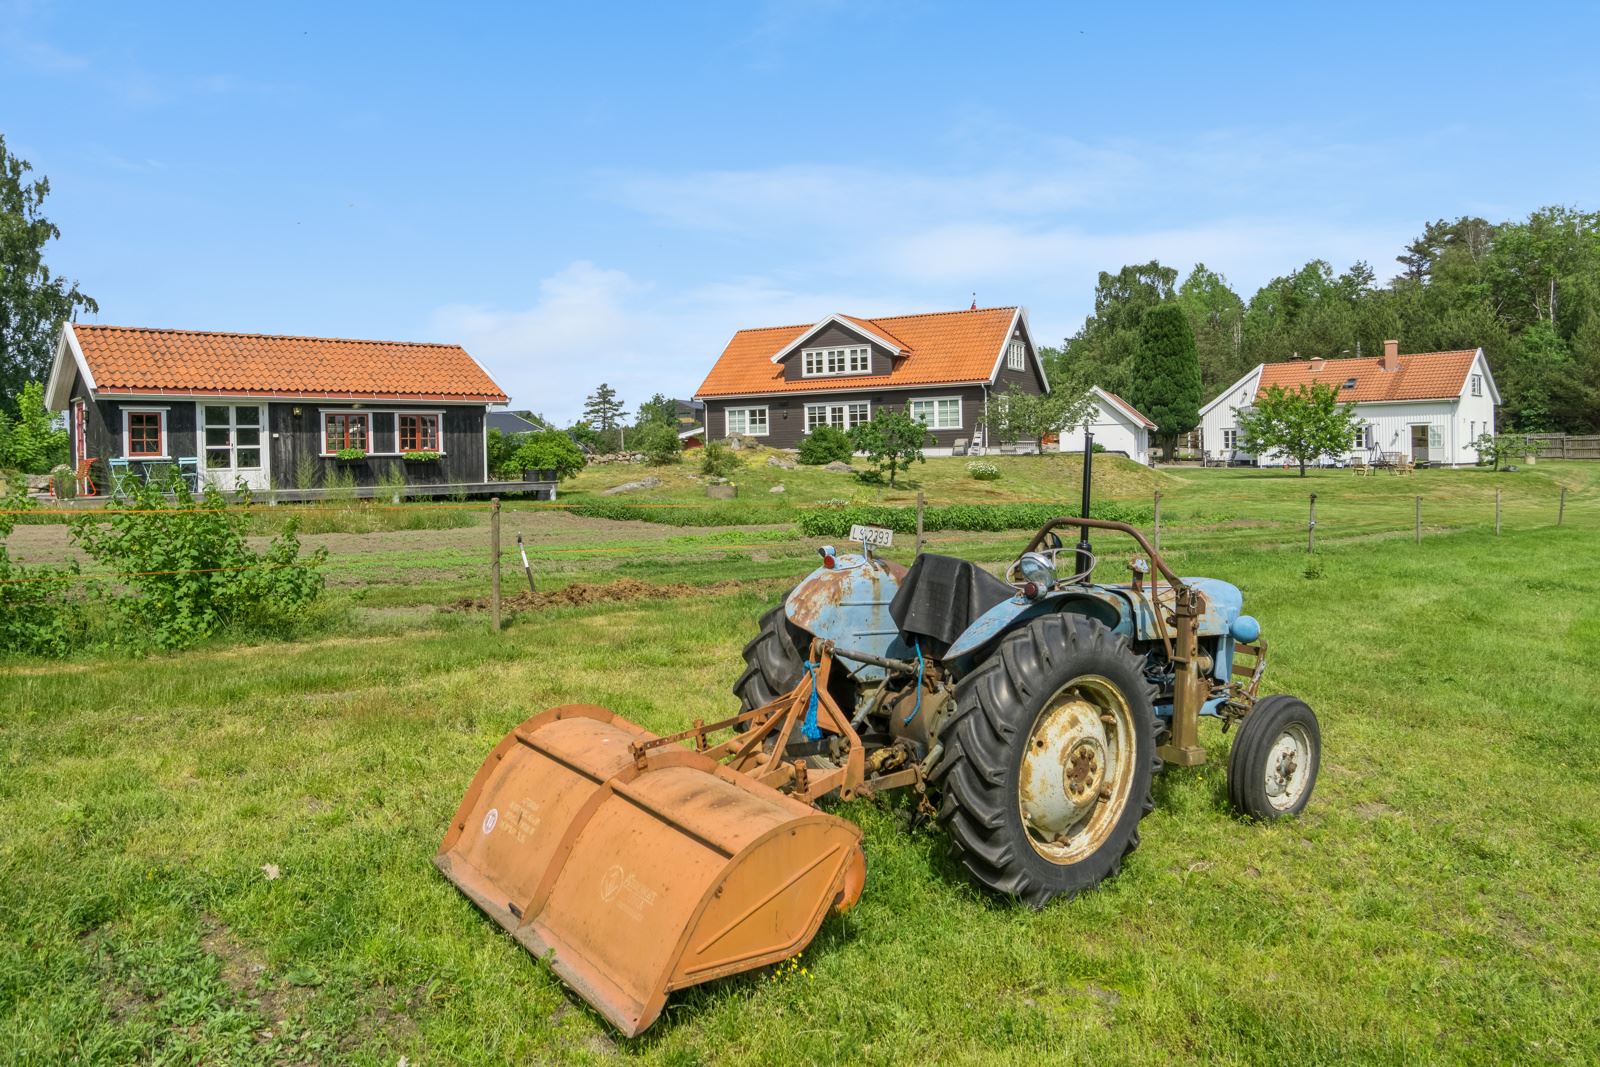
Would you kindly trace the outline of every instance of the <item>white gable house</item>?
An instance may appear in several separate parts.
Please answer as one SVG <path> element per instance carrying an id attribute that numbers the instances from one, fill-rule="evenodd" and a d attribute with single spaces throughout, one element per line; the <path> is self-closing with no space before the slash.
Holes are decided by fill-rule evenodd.
<path id="1" fill-rule="evenodd" d="M 1258 365 L 1201 409 L 1201 449 L 1212 458 L 1270 463 L 1280 458 L 1272 455 L 1254 457 L 1243 452 L 1238 430 L 1238 415 L 1275 385 L 1292 392 L 1318 382 L 1335 388 L 1342 403 L 1353 403 L 1360 428 L 1346 453 L 1332 458 L 1344 460 L 1358 455 L 1374 459 L 1382 452 L 1437 466 L 1475 465 L 1479 457 L 1473 443 L 1481 433 L 1495 433 L 1495 415 L 1500 397 L 1482 349 L 1400 354 L 1397 340 L 1388 340 L 1382 357 L 1372 358 L 1295 360 Z"/>
<path id="2" fill-rule="evenodd" d="M 1095 386 L 1090 391 L 1097 405 L 1088 422 L 1088 430 L 1093 436 L 1094 443 L 1103 446 L 1107 452 L 1120 453 L 1140 464 L 1149 464 L 1150 434 L 1157 428 L 1154 423 L 1130 404 L 1117 395 Z M 1077 452 L 1082 450 L 1084 442 L 1084 425 L 1064 429 L 1059 438 L 1060 451 Z"/>

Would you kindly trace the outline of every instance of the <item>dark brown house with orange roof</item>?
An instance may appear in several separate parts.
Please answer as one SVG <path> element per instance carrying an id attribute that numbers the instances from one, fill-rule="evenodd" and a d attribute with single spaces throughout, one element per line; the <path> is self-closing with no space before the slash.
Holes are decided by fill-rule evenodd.
<path id="1" fill-rule="evenodd" d="M 870 318 L 833 314 L 813 324 L 739 330 L 730 341 L 694 397 L 706 403 L 706 433 L 711 440 L 746 434 L 772 447 L 793 448 L 814 427 L 825 424 L 846 430 L 885 409 L 905 409 L 926 423 L 935 441 L 931 453 L 948 453 L 956 441 L 981 442 L 981 419 L 993 395 L 1014 385 L 1032 394 L 1049 390 L 1028 326 L 1026 311 L 1018 306 Z"/>
<path id="2" fill-rule="evenodd" d="M 135 469 L 168 464 L 230 490 L 242 485 L 254 491 L 288 491 L 291 497 L 348 478 L 368 490 L 398 469 L 411 487 L 485 487 L 488 483 L 485 422 L 487 408 L 507 402 L 505 393 L 462 347 L 449 345 L 69 324 L 62 330 L 46 392 L 47 406 L 67 413 L 74 462 L 96 459 L 95 480 L 106 486 L 114 463 Z"/>

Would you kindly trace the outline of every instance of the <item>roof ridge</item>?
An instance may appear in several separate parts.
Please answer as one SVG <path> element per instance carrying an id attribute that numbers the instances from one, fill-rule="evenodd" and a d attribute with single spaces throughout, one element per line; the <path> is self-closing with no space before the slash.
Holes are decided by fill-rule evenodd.
<path id="1" fill-rule="evenodd" d="M 109 324 L 75 322 L 70 324 L 74 329 L 109 330 L 127 332 L 180 334 L 190 336 L 228 337 L 370 345 L 463 349 L 460 344 L 444 342 L 397 341 L 363 338 L 327 337 L 308 335 L 290 335 L 250 332 L 131 326 L 121 326 Z"/>
<path id="2" fill-rule="evenodd" d="M 866 320 L 875 322 L 901 319 L 935 317 L 939 316 L 963 314 L 976 314 L 993 311 L 1016 311 L 1019 305 L 1003 305 L 998 306 L 979 308 L 961 308 L 942 311 L 920 312 L 889 316 L 879 316 Z"/>

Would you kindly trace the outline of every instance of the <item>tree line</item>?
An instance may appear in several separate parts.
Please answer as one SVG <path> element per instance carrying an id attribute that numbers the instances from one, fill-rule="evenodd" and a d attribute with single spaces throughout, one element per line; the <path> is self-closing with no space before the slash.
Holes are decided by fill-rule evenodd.
<path id="1" fill-rule="evenodd" d="M 1502 395 L 1501 424 L 1523 432 L 1600 433 L 1600 213 L 1553 205 L 1533 212 L 1521 220 L 1497 222 L 1470 216 L 1432 222 L 1396 256 L 1398 272 L 1385 281 L 1364 261 L 1340 273 L 1321 258 L 1268 282 L 1245 301 L 1218 272 L 1199 262 L 1186 276 L 1157 260 L 1099 274 L 1091 315 L 1061 346 L 1040 350 L 1052 382 L 1090 381 L 1140 404 L 1141 328 L 1152 309 L 1176 307 L 1187 322 L 1204 397 L 1215 396 L 1257 363 L 1314 357 L 1378 356 L 1384 339 L 1399 338 L 1402 353 L 1483 347 Z M 1148 411 L 1165 431 L 1184 433 L 1193 426 L 1179 428 Z"/>

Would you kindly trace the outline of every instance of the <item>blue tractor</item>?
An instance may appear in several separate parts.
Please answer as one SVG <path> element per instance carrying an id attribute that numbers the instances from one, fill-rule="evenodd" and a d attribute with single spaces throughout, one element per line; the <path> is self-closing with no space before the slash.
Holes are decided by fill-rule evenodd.
<path id="1" fill-rule="evenodd" d="M 788 694 L 822 688 L 824 701 L 850 718 L 848 731 L 816 720 L 814 696 L 807 719 L 781 736 L 782 751 L 812 780 L 844 783 L 844 796 L 874 792 L 873 783 L 912 786 L 947 831 L 960 862 L 977 884 L 1036 906 L 1092 887 L 1115 873 L 1139 842 L 1138 823 L 1152 808 L 1152 779 L 1166 762 L 1190 767 L 1205 761 L 1197 726 L 1206 715 L 1237 729 L 1227 773 L 1230 801 L 1242 815 L 1267 821 L 1299 813 L 1310 798 L 1320 763 L 1318 720 L 1305 702 L 1291 696 L 1256 697 L 1267 659 L 1259 622 L 1243 612 L 1240 589 L 1222 580 L 1178 577 L 1138 530 L 1122 523 L 1066 516 L 1040 528 L 1001 579 L 960 558 L 922 553 L 908 569 L 872 553 L 884 532 L 858 528 L 859 554 L 821 548 L 822 564 L 762 617 L 758 634 L 743 649 L 746 668 L 733 688 L 748 716 L 766 722 Z M 1127 583 L 1097 584 L 1090 530 L 1127 534 L 1138 547 Z M 1064 550 L 1057 530 L 1078 528 L 1079 544 Z M 840 763 L 861 760 L 863 772 L 845 773 Z"/>

